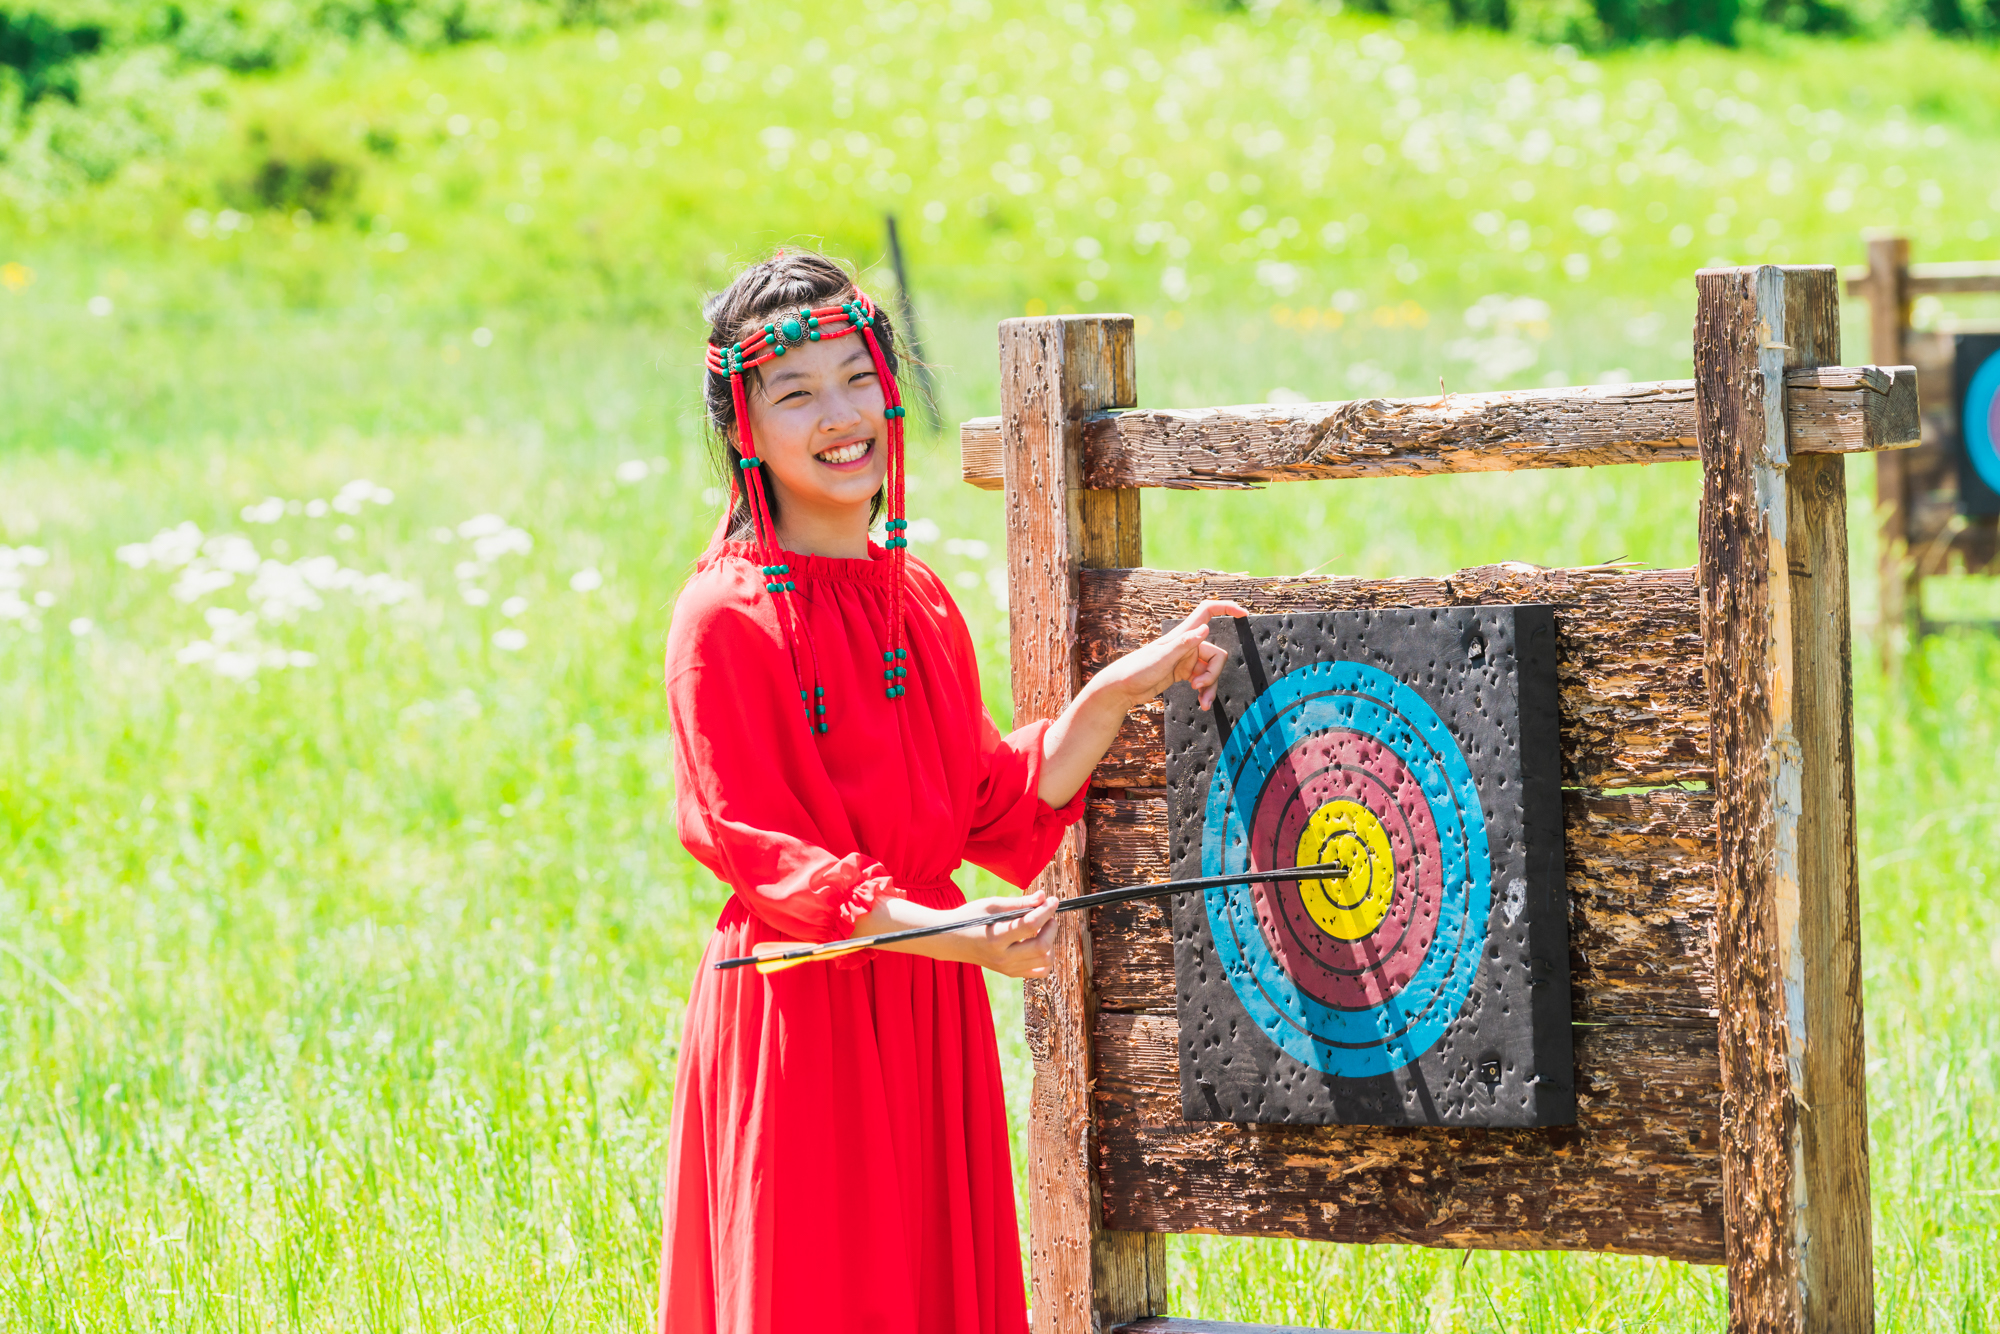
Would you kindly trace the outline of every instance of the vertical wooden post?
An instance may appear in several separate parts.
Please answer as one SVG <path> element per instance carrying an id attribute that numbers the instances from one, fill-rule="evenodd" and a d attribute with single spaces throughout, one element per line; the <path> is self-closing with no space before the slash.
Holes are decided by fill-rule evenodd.
<path id="1" fill-rule="evenodd" d="M 1921 586 L 1911 555 L 1909 535 L 1910 500 L 1905 456 L 1899 451 L 1876 452 L 1876 505 L 1879 530 L 1878 577 L 1880 652 L 1885 669 L 1893 667 L 1898 633 L 1918 634 L 1916 622 L 1921 620 Z M 1870 318 L 1870 360 L 1878 366 L 1908 365 L 1904 338 L 1912 315 L 1909 285 L 1909 240 L 1893 233 L 1870 234 L 1867 240 L 1869 270 L 1865 286 Z"/>
<path id="2" fill-rule="evenodd" d="M 1136 404 L 1132 318 L 1124 315 L 1011 319 L 1000 324 L 1003 477 L 1007 511 L 1011 664 L 1016 725 L 1058 715 L 1080 687 L 1076 633 L 1079 569 L 1131 567 L 1143 563 L 1137 490 L 1085 491 L 1080 480 L 1081 425 L 1086 413 Z M 1033 1327 L 1038 1334 L 1090 1334 L 1166 1309 L 1164 1236 L 1104 1231 L 1096 1181 L 1091 1098 L 1094 1011 L 1087 925 L 1078 914 L 1062 916 L 1053 973 L 1027 985 L 1027 1026 L 1034 1067 L 1029 1153 Z M 1065 897 L 1083 892 L 1082 831 L 1073 828 L 1039 885 Z"/>
<path id="3" fill-rule="evenodd" d="M 1838 297 L 1833 269 L 1761 267 L 1700 272 L 1694 350 L 1704 488 L 1700 525 L 1703 624 L 1720 833 L 1716 932 L 1723 1095 L 1723 1189 L 1732 1331 L 1869 1331 L 1874 1325 L 1854 815 L 1849 606 L 1843 458 L 1823 455 L 1787 458 L 1783 382 L 1785 368 L 1838 363 Z"/>

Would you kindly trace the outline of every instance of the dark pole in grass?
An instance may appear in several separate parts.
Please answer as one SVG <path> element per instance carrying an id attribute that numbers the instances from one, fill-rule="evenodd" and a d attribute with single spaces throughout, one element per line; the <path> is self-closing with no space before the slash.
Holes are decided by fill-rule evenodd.
<path id="1" fill-rule="evenodd" d="M 926 421 L 934 434 L 940 429 L 940 418 L 935 386 L 931 370 L 924 357 L 895 215 L 889 212 L 885 217 L 888 250 L 898 286 L 899 318 L 904 340 L 916 369 L 922 392 Z"/>

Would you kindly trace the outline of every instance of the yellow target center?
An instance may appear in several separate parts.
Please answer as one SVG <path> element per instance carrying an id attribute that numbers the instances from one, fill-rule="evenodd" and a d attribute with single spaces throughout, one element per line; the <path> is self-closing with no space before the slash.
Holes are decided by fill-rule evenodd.
<path id="1" fill-rule="evenodd" d="M 1358 940 L 1371 934 L 1386 917 L 1394 890 L 1395 866 L 1389 837 L 1380 820 L 1367 808 L 1349 800 L 1334 800 L 1316 809 L 1299 840 L 1296 865 L 1306 865 L 1337 860 L 1349 870 L 1345 880 L 1308 880 L 1300 883 L 1302 902 L 1315 922 L 1330 935 L 1341 940 Z"/>

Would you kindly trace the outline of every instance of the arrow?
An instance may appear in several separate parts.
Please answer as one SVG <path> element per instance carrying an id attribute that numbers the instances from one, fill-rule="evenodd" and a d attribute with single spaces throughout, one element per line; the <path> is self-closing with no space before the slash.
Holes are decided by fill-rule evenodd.
<path id="1" fill-rule="evenodd" d="M 833 958 L 863 949 L 1016 920 L 1035 910 L 1019 909 L 963 921 L 817 944 L 783 941 L 766 942 L 755 947 L 753 954 L 718 961 L 713 968 L 725 970 L 754 965 L 760 974 L 774 973 L 812 961 Z M 1109 904 L 1229 885 L 1313 879 L 1346 879 L 1350 871 L 1340 862 L 1326 862 L 1300 867 L 1255 871 L 1119 887 L 1056 901 L 1058 913 L 1082 910 Z"/>

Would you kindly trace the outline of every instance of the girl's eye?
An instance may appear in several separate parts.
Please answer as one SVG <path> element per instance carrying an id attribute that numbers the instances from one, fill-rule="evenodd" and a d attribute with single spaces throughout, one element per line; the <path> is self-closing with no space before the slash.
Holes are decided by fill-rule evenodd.
<path id="1" fill-rule="evenodd" d="M 806 395 L 806 391 L 802 390 L 795 390 L 778 399 L 778 403 L 787 403 L 799 399 L 803 399 Z"/>

